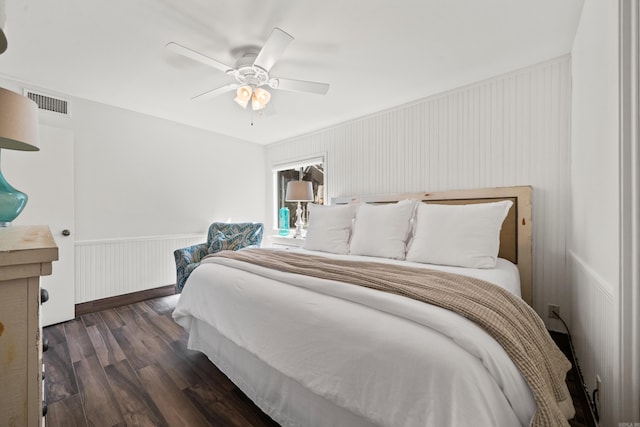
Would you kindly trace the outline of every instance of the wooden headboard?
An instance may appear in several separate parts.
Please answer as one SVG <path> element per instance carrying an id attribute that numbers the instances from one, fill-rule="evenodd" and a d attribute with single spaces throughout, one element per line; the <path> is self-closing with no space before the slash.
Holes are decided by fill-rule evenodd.
<path id="1" fill-rule="evenodd" d="M 332 199 L 332 204 L 346 204 L 356 201 L 376 204 L 393 203 L 405 199 L 418 200 L 424 203 L 449 204 L 461 204 L 486 203 L 504 200 L 511 200 L 513 205 L 508 213 L 501 229 L 499 257 L 506 259 L 517 265 L 520 275 L 522 299 L 532 306 L 533 293 L 532 284 L 532 231 L 531 208 L 532 186 L 516 186 L 465 190 L 456 190 L 437 192 L 413 193 L 402 193 L 386 195 L 345 196 Z"/>

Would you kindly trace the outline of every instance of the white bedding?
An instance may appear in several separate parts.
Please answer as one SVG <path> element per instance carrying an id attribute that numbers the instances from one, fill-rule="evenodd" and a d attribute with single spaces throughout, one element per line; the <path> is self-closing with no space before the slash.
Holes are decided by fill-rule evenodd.
<path id="1" fill-rule="evenodd" d="M 529 387 L 499 344 L 473 323 L 449 311 L 399 296 L 334 282 L 273 271 L 222 258 L 208 258 L 191 274 L 174 313 L 175 320 L 191 333 L 190 346 L 204 352 L 266 412 L 283 425 L 302 426 L 353 425 L 354 421 L 343 421 L 355 416 L 362 425 L 399 426 L 507 426 L 528 425 L 536 408 Z M 500 260 L 498 269 L 484 270 L 436 266 L 440 270 L 465 273 L 498 284 L 519 295 L 517 268 L 507 261 Z M 311 252 L 316 255 L 372 261 L 370 257 L 341 256 Z M 340 407 L 343 414 L 331 414 L 331 424 L 327 424 L 331 407 Z M 406 264 L 402 261 L 379 260 L 384 262 Z"/>
<path id="2" fill-rule="evenodd" d="M 498 258 L 495 268 L 488 269 L 484 268 L 470 268 L 440 265 L 428 264 L 385 258 L 351 255 L 341 255 L 315 251 L 310 251 L 302 249 L 292 249 L 289 251 L 300 253 L 306 253 L 318 256 L 323 256 L 336 259 L 371 261 L 394 265 L 399 265 L 436 270 L 469 276 L 493 283 L 509 291 L 515 295 L 521 297 L 521 291 L 519 271 L 517 266 L 511 262 L 502 258 Z"/>

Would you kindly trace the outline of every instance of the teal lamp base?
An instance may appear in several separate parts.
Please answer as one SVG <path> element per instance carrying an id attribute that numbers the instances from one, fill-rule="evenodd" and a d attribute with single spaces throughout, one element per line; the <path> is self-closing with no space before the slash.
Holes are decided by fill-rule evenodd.
<path id="1" fill-rule="evenodd" d="M 10 226 L 12 221 L 22 212 L 28 200 L 28 196 L 12 187 L 6 180 L 0 170 L 0 227 L 6 227 Z"/>

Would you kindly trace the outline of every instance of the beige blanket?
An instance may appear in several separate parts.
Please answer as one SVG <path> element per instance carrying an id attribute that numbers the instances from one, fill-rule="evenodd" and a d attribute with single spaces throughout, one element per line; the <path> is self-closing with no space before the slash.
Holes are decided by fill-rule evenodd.
<path id="1" fill-rule="evenodd" d="M 411 298 L 451 310 L 473 321 L 484 329 L 501 344 L 531 388 L 537 407 L 531 426 L 569 426 L 560 406 L 572 408 L 565 383 L 566 372 L 571 368 L 571 364 L 553 342 L 542 321 L 533 309 L 516 296 L 497 286 L 475 278 L 432 270 L 369 262 L 338 260 L 305 254 L 259 249 L 246 249 L 238 252 L 224 251 L 208 256 L 223 257 L 285 272 L 344 282 Z"/>

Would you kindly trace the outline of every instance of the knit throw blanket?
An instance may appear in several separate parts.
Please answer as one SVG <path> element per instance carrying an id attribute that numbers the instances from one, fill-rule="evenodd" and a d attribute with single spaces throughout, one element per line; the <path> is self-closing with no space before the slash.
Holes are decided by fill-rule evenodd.
<path id="1" fill-rule="evenodd" d="M 223 251 L 209 256 L 227 258 L 285 272 L 347 283 L 403 296 L 451 310 L 473 321 L 484 329 L 500 343 L 521 373 L 531 389 L 537 408 L 531 423 L 532 427 L 569 426 L 568 422 L 559 407 L 559 403 L 569 398 L 564 384 L 566 373 L 571 367 L 570 363 L 554 343 L 539 316 L 522 299 L 495 285 L 475 278 L 433 270 L 370 262 L 339 260 L 305 254 L 261 249 L 246 249 L 237 252 Z"/>

